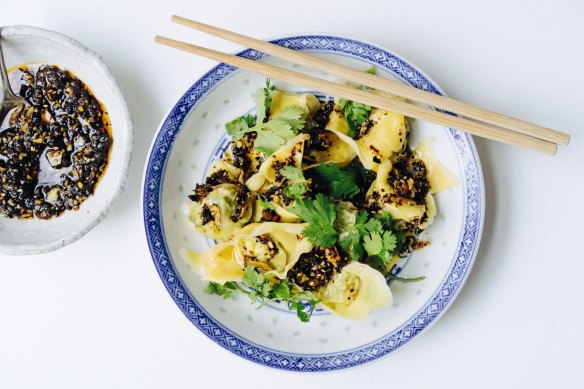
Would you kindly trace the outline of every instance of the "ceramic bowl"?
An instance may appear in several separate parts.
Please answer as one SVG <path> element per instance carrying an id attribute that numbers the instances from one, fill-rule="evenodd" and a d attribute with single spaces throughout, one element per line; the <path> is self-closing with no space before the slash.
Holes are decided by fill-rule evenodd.
<path id="1" fill-rule="evenodd" d="M 0 217 L 0 254 L 36 254 L 49 252 L 60 248 L 79 239 L 101 221 L 108 213 L 114 200 L 123 192 L 127 177 L 132 147 L 132 121 L 122 92 L 118 83 L 101 57 L 80 43 L 69 37 L 55 32 L 28 26 L 10 26 L 1 28 L 1 37 L 5 60 L 8 68 L 24 64 L 33 64 L 44 63 L 57 65 L 71 71 L 91 89 L 97 99 L 103 104 L 111 119 L 113 140 L 108 166 L 99 183 L 94 194 L 83 203 L 77 211 L 68 211 L 58 217 L 48 220 L 20 220 Z"/>
<path id="2" fill-rule="evenodd" d="M 316 311 L 309 323 L 302 323 L 284 306 L 272 304 L 259 310 L 254 309 L 245 295 L 227 300 L 204 293 L 205 284 L 179 255 L 180 248 L 203 251 L 215 243 L 189 227 L 180 206 L 188 202 L 187 196 L 196 183 L 202 181 L 206 170 L 212 160 L 221 156 L 229 141 L 225 131 L 225 123 L 253 110 L 253 92 L 264 85 L 264 77 L 221 64 L 212 69 L 192 85 L 165 117 L 153 142 L 145 171 L 143 191 L 143 206 L 146 234 L 155 266 L 166 288 L 180 309 L 197 328 L 224 348 L 245 359 L 271 367 L 300 372 L 327 371 L 352 367 L 370 362 L 398 350 L 434 323 L 453 301 L 467 277 L 478 249 L 484 215 L 484 191 L 480 163 L 471 136 L 458 131 L 425 122 L 410 120 L 412 130 L 411 145 L 416 145 L 422 137 L 434 140 L 437 158 L 460 178 L 460 185 L 436 195 L 438 215 L 424 237 L 432 242 L 430 246 L 413 253 L 401 274 L 405 277 L 426 276 L 423 281 L 415 283 L 394 282 L 390 285 L 394 296 L 394 306 L 376 310 L 362 321 L 342 319 L 322 310 Z M 285 37 L 272 42 L 366 71 L 373 64 L 380 76 L 390 78 L 439 94 L 443 93 L 435 83 L 419 69 L 397 55 L 374 45 L 353 39 L 323 35 Z M 238 55 L 288 68 L 294 65 L 247 49 Z M 279 89 L 298 92 L 303 88 L 275 81 Z M 307 71 L 312 75 L 332 79 L 322 73 Z"/>

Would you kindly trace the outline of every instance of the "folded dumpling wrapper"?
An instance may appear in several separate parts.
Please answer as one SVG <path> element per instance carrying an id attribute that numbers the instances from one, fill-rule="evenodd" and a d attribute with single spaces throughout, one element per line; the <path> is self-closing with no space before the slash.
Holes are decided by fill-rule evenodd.
<path id="1" fill-rule="evenodd" d="M 250 264 L 262 270 L 266 277 L 276 277 L 284 280 L 288 271 L 298 260 L 301 255 L 312 250 L 312 244 L 300 234 L 305 227 L 306 223 L 283 223 L 265 222 L 263 223 L 253 223 L 246 226 L 230 241 L 221 243 L 207 250 L 200 252 L 196 252 L 185 249 L 181 249 L 181 255 L 194 270 L 201 275 L 203 280 L 223 284 L 229 281 L 241 281 L 246 265 Z"/>
<path id="2" fill-rule="evenodd" d="M 343 267 L 341 271 L 335 274 L 330 282 L 320 289 L 318 293 L 322 305 L 337 315 L 346 318 L 358 320 L 366 318 L 373 309 L 389 306 L 393 303 L 393 297 L 390 289 L 383 275 L 378 271 L 365 264 L 355 261 Z"/>

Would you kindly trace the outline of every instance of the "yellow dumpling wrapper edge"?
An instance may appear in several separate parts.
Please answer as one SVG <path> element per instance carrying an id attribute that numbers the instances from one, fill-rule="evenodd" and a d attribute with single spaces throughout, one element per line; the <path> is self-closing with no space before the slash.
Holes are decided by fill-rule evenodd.
<path id="1" fill-rule="evenodd" d="M 402 152 L 407 142 L 407 129 L 404 115 L 399 114 L 384 110 L 373 108 L 369 118 L 374 123 L 366 134 L 357 140 L 355 140 L 331 126 L 327 126 L 326 130 L 330 131 L 337 135 L 342 141 L 348 144 L 359 158 L 364 167 L 370 170 L 377 171 L 379 164 L 375 159 L 382 161 L 389 159 Z"/>
<path id="2" fill-rule="evenodd" d="M 208 237 L 221 241 L 229 239 L 235 234 L 251 219 L 253 212 L 251 201 L 245 205 L 244 211 L 240 218 L 236 221 L 232 221 L 232 215 L 236 210 L 234 200 L 239 184 L 226 183 L 215 186 L 213 189 L 202 201 L 189 203 L 186 208 L 188 225 Z M 213 216 L 213 220 L 203 224 L 202 206 L 208 206 Z"/>
<path id="3" fill-rule="evenodd" d="M 306 223 L 261 222 L 248 225 L 233 239 L 234 243 L 237 247 L 236 254 L 239 263 L 246 263 L 240 246 L 246 238 L 250 238 L 266 234 L 276 243 L 279 248 L 279 252 L 271 259 L 272 267 L 268 271 L 266 265 L 260 266 L 265 270 L 264 274 L 266 277 L 275 276 L 281 279 L 285 279 L 289 269 L 293 267 L 301 255 L 312 250 L 312 244 L 305 238 L 297 239 L 307 225 Z"/>
<path id="4" fill-rule="evenodd" d="M 326 308 L 341 317 L 358 320 L 366 318 L 373 309 L 389 306 L 393 303 L 393 296 L 386 280 L 380 272 L 365 264 L 356 261 L 348 264 L 338 273 L 334 275 L 332 280 L 329 283 L 319 290 L 318 294 L 321 299 L 321 304 Z"/>
<path id="5" fill-rule="evenodd" d="M 244 273 L 243 267 L 236 260 L 235 253 L 231 242 L 225 242 L 217 245 L 208 250 L 201 252 L 195 252 L 184 248 L 179 251 L 183 258 L 191 267 L 194 271 L 201 275 L 202 280 L 215 282 L 221 284 L 231 281 L 241 281 Z"/>
<path id="6" fill-rule="evenodd" d="M 435 154 L 434 146 L 433 142 L 427 139 L 423 139 L 413 150 L 417 157 L 424 161 L 427 171 L 427 175 L 430 186 L 430 193 L 437 193 L 456 186 L 459 184 L 459 180 L 457 176 L 441 164 L 441 162 L 436 159 Z"/>
<path id="7" fill-rule="evenodd" d="M 320 108 L 321 104 L 319 100 L 313 95 L 309 93 L 301 93 L 303 94 L 295 93 L 283 92 L 279 90 L 274 90 L 272 93 L 272 98 L 270 108 L 270 118 L 275 116 L 289 106 L 298 106 L 305 109 L 306 114 L 315 112 Z"/>
<path id="8" fill-rule="evenodd" d="M 245 259 L 240 244 L 246 244 L 245 239 L 267 234 L 278 245 L 280 257 L 274 258 L 280 262 L 280 269 L 272 269 L 265 272 L 265 276 L 275 276 L 282 279 L 286 277 L 287 271 L 297 262 L 299 257 L 312 249 L 312 245 L 306 238 L 298 239 L 298 236 L 307 225 L 303 223 L 281 223 L 266 222 L 262 223 L 253 223 L 246 226 L 230 241 L 221 243 L 207 250 L 196 252 L 184 248 L 179 252 L 183 258 L 191 267 L 194 271 L 201 275 L 202 280 L 223 284 L 230 281 L 241 282 L 244 273 Z"/>
<path id="9" fill-rule="evenodd" d="M 268 202 L 274 207 L 276 214 L 280 216 L 280 223 L 297 223 L 301 221 L 299 217 L 277 203 L 272 201 Z M 261 222 L 262 214 L 262 208 L 259 200 L 256 200 L 254 207 L 254 212 L 252 218 L 252 222 Z"/>
<path id="10" fill-rule="evenodd" d="M 374 191 L 379 193 L 381 197 L 381 203 L 379 204 L 383 210 L 388 212 L 393 219 L 405 220 L 408 221 L 414 218 L 421 218 L 426 210 L 425 205 L 420 205 L 408 199 L 400 199 L 401 203 L 400 204 L 390 203 L 383 201 L 384 196 L 392 192 L 393 190 L 388 183 L 387 179 L 392 168 L 392 163 L 388 160 L 379 164 L 379 166 L 376 179 L 367 193 L 368 198 Z"/>
<path id="11" fill-rule="evenodd" d="M 352 146 L 346 141 L 341 139 L 334 131 L 347 135 L 348 131 L 348 126 L 342 115 L 334 109 L 329 116 L 326 128 L 330 130 L 324 133 L 324 135 L 330 143 L 329 149 L 323 151 L 313 150 L 309 155 L 314 158 L 316 163 L 302 167 L 306 169 L 313 167 L 321 163 L 333 163 L 340 167 L 346 167 L 357 155 Z"/>
<path id="12" fill-rule="evenodd" d="M 288 142 L 288 143 L 265 160 L 261 165 L 258 172 L 252 176 L 247 180 L 246 185 L 251 191 L 259 191 L 266 181 L 273 183 L 275 180 L 276 173 L 273 167 L 274 162 L 280 162 L 284 165 L 289 165 L 288 161 L 291 156 L 295 167 L 301 168 L 304 148 L 304 142 L 309 138 L 309 134 L 299 134 Z"/>

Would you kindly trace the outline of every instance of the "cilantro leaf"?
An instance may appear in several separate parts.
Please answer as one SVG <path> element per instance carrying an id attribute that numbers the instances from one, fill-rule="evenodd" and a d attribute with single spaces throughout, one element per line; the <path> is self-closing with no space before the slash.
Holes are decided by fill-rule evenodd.
<path id="1" fill-rule="evenodd" d="M 392 220 L 393 222 L 391 215 L 387 212 L 383 212 L 378 218 L 378 219 L 381 223 L 383 228 L 386 229 L 390 229 L 392 226 Z"/>
<path id="2" fill-rule="evenodd" d="M 296 203 L 291 209 L 291 211 L 309 224 L 303 231 L 304 234 L 311 243 L 318 247 L 328 247 L 334 245 L 337 240 L 338 234 L 333 226 L 336 216 L 335 204 L 326 198 L 322 193 L 318 193 L 314 200 L 307 199 L 303 200 L 298 197 L 296 199 Z"/>
<path id="3" fill-rule="evenodd" d="M 385 231 L 383 234 L 382 238 L 383 244 L 383 250 L 393 254 L 396 249 L 397 245 L 397 239 L 395 235 L 394 235 L 392 231 Z"/>
<path id="4" fill-rule="evenodd" d="M 375 75 L 376 73 L 376 68 L 373 64 L 369 69 L 366 70 L 366 74 L 367 73 Z"/>
<path id="5" fill-rule="evenodd" d="M 305 120 L 304 117 L 306 113 L 305 109 L 299 106 L 294 105 L 290 105 L 286 107 L 271 119 L 270 122 L 275 123 L 285 123 L 290 126 L 290 129 L 297 132 L 303 129 L 305 124 Z"/>
<path id="6" fill-rule="evenodd" d="M 338 235 L 336 231 L 332 226 L 324 227 L 321 225 L 310 223 L 303 231 L 304 234 L 311 243 L 318 247 L 328 247 L 332 246 L 336 243 Z"/>
<path id="7" fill-rule="evenodd" d="M 270 120 L 264 123 L 259 123 L 252 127 L 248 128 L 245 132 L 256 131 L 257 137 L 254 143 L 254 148 L 265 153 L 268 157 L 282 147 L 300 131 L 305 126 L 305 121 L 303 118 L 305 112 L 303 108 L 298 106 L 290 105 L 285 108 Z"/>
<path id="8" fill-rule="evenodd" d="M 389 215 L 383 214 L 377 217 L 370 216 L 366 211 L 357 213 L 353 224 L 345 227 L 340 233 L 339 238 L 339 243 L 342 249 L 350 255 L 353 260 L 358 260 L 365 254 L 381 268 L 384 268 L 398 250 L 400 242 L 404 240 L 405 236 L 402 232 L 395 232 L 391 230 L 391 219 Z"/>
<path id="9" fill-rule="evenodd" d="M 351 101 L 346 99 L 339 99 L 339 106 L 347 123 L 349 130 L 348 135 L 353 138 L 357 137 L 358 133 L 358 127 L 365 122 L 369 115 L 371 111 L 371 106 L 364 104 L 356 102 Z"/>
<path id="10" fill-rule="evenodd" d="M 257 129 L 257 137 L 254 143 L 254 148 L 264 153 L 269 156 L 279 149 L 286 145 L 287 141 L 293 138 L 295 134 L 286 123 L 276 123 L 268 129 Z M 265 124 L 271 123 L 269 121 Z"/>
<path id="11" fill-rule="evenodd" d="M 290 303 L 289 308 L 291 310 L 296 310 L 297 316 L 302 322 L 308 322 L 309 320 L 309 315 L 306 311 L 305 313 L 305 308 L 306 308 L 302 303 L 294 301 Z"/>
<path id="12" fill-rule="evenodd" d="M 320 301 L 311 292 L 307 291 L 301 291 L 295 293 L 291 295 L 289 306 L 289 310 L 296 310 L 297 316 L 302 322 L 308 322 L 316 306 Z"/>
<path id="13" fill-rule="evenodd" d="M 262 273 L 258 272 L 254 266 L 247 266 L 244 271 L 242 281 L 244 285 L 254 290 L 258 297 L 268 297 L 271 287 L 269 282 Z"/>
<path id="14" fill-rule="evenodd" d="M 336 164 L 327 164 L 321 163 L 316 168 L 312 169 L 312 173 L 318 178 L 318 182 L 324 186 L 327 193 L 336 198 L 350 198 L 360 192 L 360 189 L 356 182 L 356 175 L 352 170 L 339 168 Z"/>
<path id="15" fill-rule="evenodd" d="M 272 288 L 272 294 L 271 294 L 273 298 L 284 300 L 290 299 L 291 295 L 289 284 L 287 280 L 285 280 L 280 283 L 276 285 Z"/>
<path id="16" fill-rule="evenodd" d="M 364 250 L 361 241 L 361 236 L 358 231 L 354 230 L 340 235 L 339 243 L 341 247 L 344 251 L 348 253 L 353 260 L 358 260 L 364 254 Z"/>
<path id="17" fill-rule="evenodd" d="M 245 115 L 235 119 L 227 123 L 225 126 L 228 134 L 236 141 L 241 139 L 245 133 L 250 132 L 250 127 L 255 126 L 255 118 L 251 115 Z"/>
<path id="18" fill-rule="evenodd" d="M 254 98 L 256 105 L 256 119 L 258 123 L 263 123 L 269 114 L 271 103 L 271 93 L 275 88 L 271 83 L 269 78 L 267 78 L 265 87 L 257 90 L 254 96 Z"/>
<path id="19" fill-rule="evenodd" d="M 283 177 L 290 181 L 289 185 L 284 189 L 284 194 L 290 197 L 301 196 L 307 191 L 308 187 L 307 182 L 304 176 L 302 169 L 294 166 L 284 166 L 280 171 Z"/>
<path id="20" fill-rule="evenodd" d="M 304 178 L 303 170 L 295 166 L 289 165 L 283 167 L 280 171 L 281 174 L 286 178 L 292 181 L 303 180 Z"/>
<path id="21" fill-rule="evenodd" d="M 383 229 L 383 225 L 382 224 L 379 220 L 374 218 L 370 218 L 367 222 L 362 225 L 362 227 L 360 226 L 357 228 L 362 228 L 362 231 L 382 233 Z"/>
<path id="22" fill-rule="evenodd" d="M 299 106 L 290 105 L 286 107 L 271 119 L 266 121 L 271 101 L 271 92 L 274 88 L 270 84 L 268 79 L 265 88 L 258 90 L 255 97 L 258 121 L 251 115 L 245 115 L 235 119 L 226 124 L 227 133 L 232 136 L 233 140 L 238 140 L 242 138 L 245 133 L 256 132 L 257 136 L 254 142 L 254 148 L 265 153 L 267 157 L 282 147 L 300 131 L 304 128 L 305 122 L 305 109 Z"/>
<path id="23" fill-rule="evenodd" d="M 371 256 L 379 255 L 383 248 L 383 243 L 381 235 L 378 232 L 374 231 L 369 234 L 363 237 L 363 246 L 368 255 Z"/>
<path id="24" fill-rule="evenodd" d="M 215 294 L 221 296 L 225 299 L 230 298 L 233 292 L 239 290 L 235 282 L 227 282 L 223 285 L 214 282 L 210 282 L 207 286 L 204 291 L 209 294 Z"/>

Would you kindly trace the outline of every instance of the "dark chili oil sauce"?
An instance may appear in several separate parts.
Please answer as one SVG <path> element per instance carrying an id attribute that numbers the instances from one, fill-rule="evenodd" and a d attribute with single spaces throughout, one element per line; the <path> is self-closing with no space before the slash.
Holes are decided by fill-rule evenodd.
<path id="1" fill-rule="evenodd" d="M 0 215 L 11 218 L 25 219 L 30 218 L 49 219 L 69 210 L 77 210 L 82 203 L 93 194 L 98 183 L 106 168 L 112 142 L 110 121 L 106 111 L 87 86 L 70 72 L 53 65 L 31 66 L 19 66 L 10 75 L 17 87 L 12 89 L 30 103 L 30 107 L 13 111 L 0 128 Z"/>

